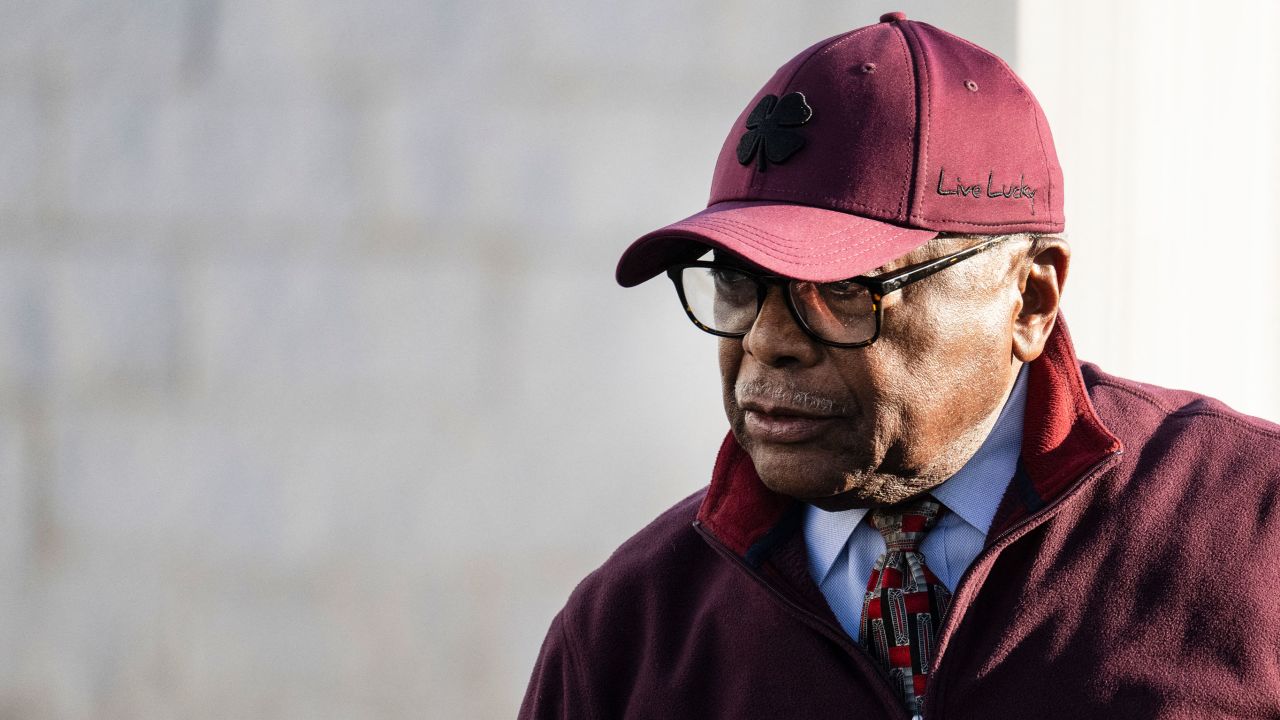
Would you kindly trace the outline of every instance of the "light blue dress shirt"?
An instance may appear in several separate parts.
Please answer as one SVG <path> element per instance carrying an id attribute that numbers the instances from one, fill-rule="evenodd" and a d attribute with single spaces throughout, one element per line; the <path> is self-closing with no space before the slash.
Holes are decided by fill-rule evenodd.
<path id="1" fill-rule="evenodd" d="M 929 492 L 948 509 L 925 537 L 920 548 L 930 569 L 953 593 L 963 573 L 981 551 L 998 505 L 1016 471 L 1019 457 L 1026 397 L 1026 366 L 1021 371 L 995 425 L 978 451 L 957 473 Z M 873 565 L 886 547 L 880 532 L 863 520 L 869 510 L 864 508 L 828 512 L 809 505 L 804 519 L 804 535 L 808 551 L 810 573 L 845 630 L 854 640 L 858 640 L 864 595 Z"/>

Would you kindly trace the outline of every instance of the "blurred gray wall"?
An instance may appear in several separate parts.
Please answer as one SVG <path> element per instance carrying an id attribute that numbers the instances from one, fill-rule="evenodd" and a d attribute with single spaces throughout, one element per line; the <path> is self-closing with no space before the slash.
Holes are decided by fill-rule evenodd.
<path id="1" fill-rule="evenodd" d="M 0 1 L 0 718 L 496 718 L 513 717 L 545 629 L 575 583 L 656 514 L 705 483 L 722 433 L 713 342 L 691 328 L 661 281 L 624 292 L 611 281 L 617 255 L 632 238 L 702 207 L 716 154 L 733 118 L 773 70 L 805 46 L 898 9 L 968 37 L 1017 63 L 1016 2 L 645 2 L 174 1 Z"/>

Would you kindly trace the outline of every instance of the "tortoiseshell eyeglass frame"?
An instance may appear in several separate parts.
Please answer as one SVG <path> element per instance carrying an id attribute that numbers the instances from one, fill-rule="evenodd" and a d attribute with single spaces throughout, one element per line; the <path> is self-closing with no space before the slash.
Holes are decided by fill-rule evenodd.
<path id="1" fill-rule="evenodd" d="M 695 315 L 686 297 L 681 278 L 682 271 L 687 268 L 705 268 L 731 270 L 753 279 L 757 287 L 757 318 L 767 296 L 769 285 L 785 285 L 787 291 L 782 295 L 792 316 L 804 332 L 822 344 L 839 348 L 855 348 L 868 346 L 876 341 L 880 335 L 883 321 L 883 297 L 928 277 L 991 248 L 1009 236 L 997 236 L 971 247 L 940 257 L 914 264 L 880 276 L 855 276 L 839 282 L 851 282 L 866 288 L 871 295 L 875 320 L 875 332 L 869 339 L 850 343 L 833 342 L 822 337 L 806 323 L 796 306 L 794 288 L 796 283 L 807 282 L 779 275 L 757 273 L 737 265 L 727 263 L 702 261 L 679 264 L 668 269 L 667 274 L 673 283 L 686 314 L 696 327 L 710 334 L 722 337 L 741 338 L 749 332 L 750 328 L 741 332 L 728 332 L 716 330 L 700 322 Z"/>

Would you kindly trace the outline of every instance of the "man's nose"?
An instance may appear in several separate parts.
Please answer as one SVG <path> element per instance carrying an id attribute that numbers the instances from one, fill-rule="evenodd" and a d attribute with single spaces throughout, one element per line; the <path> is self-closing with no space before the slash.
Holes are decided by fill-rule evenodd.
<path id="1" fill-rule="evenodd" d="M 806 366 L 816 363 L 823 353 L 823 346 L 803 329 L 787 305 L 786 298 L 782 295 L 788 290 L 780 285 L 771 285 L 768 289 L 765 300 L 752 326 L 742 340 L 744 351 L 763 364 L 775 367 L 784 367 L 789 365 Z"/>

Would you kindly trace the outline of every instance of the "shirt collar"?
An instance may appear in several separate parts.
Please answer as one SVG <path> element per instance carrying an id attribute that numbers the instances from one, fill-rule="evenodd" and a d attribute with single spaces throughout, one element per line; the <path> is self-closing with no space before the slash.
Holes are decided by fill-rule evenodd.
<path id="1" fill-rule="evenodd" d="M 866 508 L 856 508 L 842 511 L 828 512 L 809 504 L 806 508 L 806 514 L 803 531 L 808 552 L 811 575 L 819 586 L 823 583 L 852 534 L 865 515 L 870 511 Z"/>
<path id="2" fill-rule="evenodd" d="M 1027 369 L 1024 364 L 995 424 L 981 447 L 957 473 L 932 490 L 931 494 L 966 523 L 986 535 L 1005 491 L 1016 470 L 1020 452 L 1026 400 Z M 819 585 L 823 582 L 855 529 L 869 511 L 866 507 L 828 513 L 812 505 L 807 505 L 804 532 L 812 574 Z"/>

